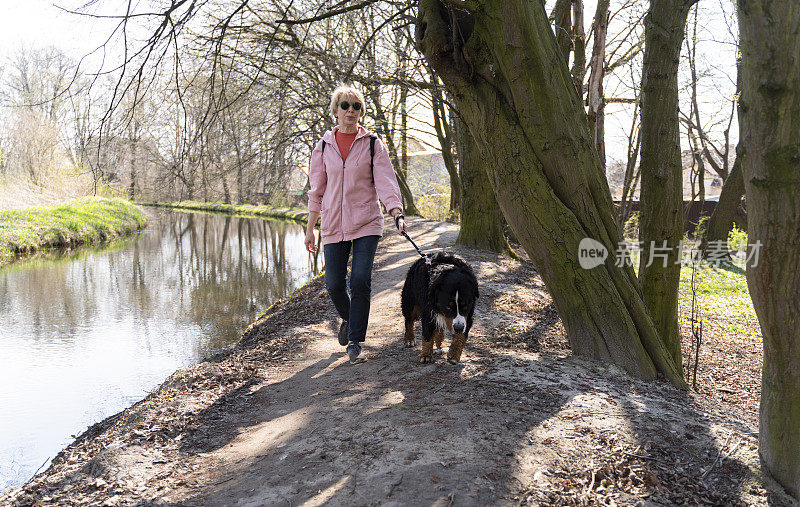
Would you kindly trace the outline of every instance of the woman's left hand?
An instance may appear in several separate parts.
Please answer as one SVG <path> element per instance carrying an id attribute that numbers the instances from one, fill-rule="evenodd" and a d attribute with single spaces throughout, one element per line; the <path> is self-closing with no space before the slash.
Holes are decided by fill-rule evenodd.
<path id="1" fill-rule="evenodd" d="M 402 235 L 403 232 L 407 232 L 407 226 L 405 221 L 402 217 L 397 220 L 397 230 L 398 234 Z"/>

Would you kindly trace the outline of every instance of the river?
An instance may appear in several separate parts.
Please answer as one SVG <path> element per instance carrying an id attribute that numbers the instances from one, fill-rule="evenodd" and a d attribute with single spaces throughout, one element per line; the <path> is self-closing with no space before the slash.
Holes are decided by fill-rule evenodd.
<path id="1" fill-rule="evenodd" d="M 322 257 L 314 258 L 305 251 L 303 226 L 297 223 L 207 214 L 148 210 L 149 225 L 141 235 L 100 248 L 87 248 L 20 261 L 0 271 L 0 491 L 25 482 L 90 425 L 124 409 L 146 396 L 174 371 L 197 362 L 236 343 L 244 329 L 275 300 L 287 296 L 322 269 Z"/>

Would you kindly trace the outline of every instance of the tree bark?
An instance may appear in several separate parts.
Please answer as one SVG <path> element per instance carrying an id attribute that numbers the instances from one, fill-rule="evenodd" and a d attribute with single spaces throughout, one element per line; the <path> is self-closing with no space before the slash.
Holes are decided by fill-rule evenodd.
<path id="1" fill-rule="evenodd" d="M 605 50 L 610 0 L 600 0 L 597 5 L 593 27 L 594 39 L 591 61 L 591 69 L 588 84 L 587 104 L 590 129 L 594 139 L 594 144 L 604 170 L 606 166 L 606 160 L 604 142 L 604 103 L 603 84 L 605 61 Z"/>
<path id="2" fill-rule="evenodd" d="M 573 61 L 572 74 L 579 97 L 583 98 L 583 82 L 585 74 L 586 57 L 585 52 L 585 40 L 583 0 L 572 0 L 573 14 Z"/>
<path id="3" fill-rule="evenodd" d="M 463 122 L 455 118 L 459 169 L 462 189 L 461 204 L 460 229 L 456 243 L 459 244 L 491 251 L 514 255 L 503 232 L 504 219 L 485 169 L 489 162 L 482 159 L 474 140 Z"/>
<path id="4" fill-rule="evenodd" d="M 608 184 L 593 145 L 585 112 L 552 31 L 542 3 L 519 0 L 465 2 L 470 11 L 452 9 L 439 0 L 420 0 L 416 39 L 424 55 L 442 78 L 474 139 L 483 159 L 491 161 L 486 170 L 499 204 L 509 224 L 546 283 L 566 329 L 573 352 L 619 365 L 632 375 L 652 380 L 659 371 L 676 384 L 686 388 L 681 372 L 665 348 L 642 298 L 631 266 L 616 266 L 613 257 L 619 235 Z M 591 270 L 579 267 L 579 244 L 587 237 L 599 242 L 613 254 Z"/>
<path id="5" fill-rule="evenodd" d="M 568 64 L 569 60 L 569 55 L 572 48 L 571 0 L 557 0 L 551 13 L 550 18 L 553 22 L 554 26 L 556 41 L 565 63 Z"/>
<path id="6" fill-rule="evenodd" d="M 656 323 L 658 331 L 676 364 L 681 364 L 681 349 L 677 315 L 678 289 L 680 273 L 680 246 L 683 236 L 683 203 L 682 168 L 679 135 L 677 70 L 688 12 L 693 2 L 689 0 L 652 0 L 645 21 L 645 44 L 641 98 L 641 155 L 640 240 L 642 244 L 639 273 L 639 278 L 646 303 Z M 666 261 L 657 255 L 666 254 Z M 651 253 L 655 255 L 651 263 Z"/>
<path id="7" fill-rule="evenodd" d="M 738 0 L 738 11 L 742 56 L 742 139 L 745 151 L 742 167 L 747 203 L 750 254 L 755 252 L 751 245 L 761 243 L 758 263 L 753 258 L 747 265 L 748 287 L 762 331 L 764 350 L 759 432 L 760 454 L 767 469 L 795 498 L 800 499 L 800 297 L 800 137 L 800 11 L 795 0 Z"/>

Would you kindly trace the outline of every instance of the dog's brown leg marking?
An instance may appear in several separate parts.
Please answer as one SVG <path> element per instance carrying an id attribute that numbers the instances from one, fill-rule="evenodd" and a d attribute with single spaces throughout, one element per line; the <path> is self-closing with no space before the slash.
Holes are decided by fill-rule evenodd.
<path id="1" fill-rule="evenodd" d="M 423 339 L 422 345 L 422 349 L 419 355 L 419 361 L 422 363 L 428 363 L 432 362 L 433 348 L 433 344 L 437 337 L 441 341 L 441 335 L 442 331 L 438 329 L 434 331 L 434 335 L 430 341 L 426 341 Z"/>
<path id="2" fill-rule="evenodd" d="M 455 334 L 448 351 L 447 359 L 449 363 L 454 364 L 459 363 L 461 355 L 466 342 L 466 338 L 464 334 Z"/>
<path id="3" fill-rule="evenodd" d="M 415 346 L 414 323 L 420 316 L 419 308 L 415 306 L 410 319 L 405 322 L 405 328 L 404 345 L 410 348 Z"/>
<path id="4" fill-rule="evenodd" d="M 438 349 L 442 349 L 443 337 L 444 332 L 440 329 L 437 329 L 437 330 L 434 335 L 433 339 L 435 340 L 435 345 Z"/>
<path id="5" fill-rule="evenodd" d="M 406 321 L 405 325 L 405 329 L 404 344 L 405 346 L 410 348 L 415 346 L 414 323 L 413 321 Z"/>

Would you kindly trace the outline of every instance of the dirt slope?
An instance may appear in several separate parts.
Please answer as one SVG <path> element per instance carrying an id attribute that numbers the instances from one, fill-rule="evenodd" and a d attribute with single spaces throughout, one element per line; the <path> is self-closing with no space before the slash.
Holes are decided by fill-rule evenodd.
<path id="1" fill-rule="evenodd" d="M 172 375 L 154 394 L 124 412 L 94 426 L 55 459 L 51 467 L 31 483 L 0 498 L 0 504 L 181 505 L 317 505 L 434 504 L 439 505 L 647 503 L 653 505 L 686 502 L 704 504 L 789 504 L 788 500 L 759 476 L 755 430 L 670 385 L 637 382 L 617 370 L 567 355 L 563 330 L 547 293 L 531 265 L 481 252 L 453 249 L 470 260 L 479 275 L 481 290 L 475 325 L 460 365 L 448 365 L 440 352 L 431 366 L 416 363 L 417 350 L 403 349 L 399 297 L 404 274 L 417 254 L 404 239 L 389 233 L 380 242 L 373 279 L 373 296 L 365 364 L 349 365 L 334 335 L 338 326 L 320 278 L 274 306 L 267 315 L 248 330 L 236 350 Z M 453 225 L 414 219 L 410 232 L 424 250 L 452 246 L 458 231 Z"/>

